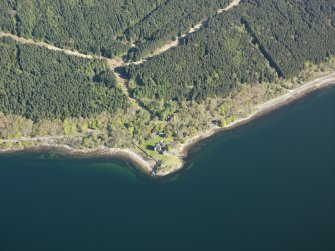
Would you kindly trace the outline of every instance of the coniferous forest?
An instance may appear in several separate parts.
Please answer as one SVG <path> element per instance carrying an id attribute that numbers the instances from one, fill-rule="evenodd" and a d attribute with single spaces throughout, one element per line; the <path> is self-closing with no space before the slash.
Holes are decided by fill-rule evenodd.
<path id="1" fill-rule="evenodd" d="M 308 1 L 286 0 L 281 1 L 263 0 L 244 0 L 236 7 L 225 13 L 217 14 L 217 10 L 225 7 L 233 1 L 225 0 L 206 1 L 198 0 L 112 0 L 90 0 L 24 1 L 6 0 L 0 2 L 0 27 L 2 31 L 39 41 L 44 41 L 62 48 L 68 48 L 82 52 L 109 57 L 120 55 L 126 61 L 131 62 L 145 57 L 161 46 L 187 32 L 194 25 L 205 19 L 204 25 L 200 30 L 179 39 L 179 46 L 139 64 L 121 67 L 116 70 L 129 80 L 129 94 L 136 99 L 150 99 L 164 101 L 194 101 L 201 102 L 207 98 L 224 97 L 241 84 L 255 85 L 261 83 L 274 83 L 281 79 L 288 79 L 295 76 L 310 63 L 317 64 L 327 61 L 335 52 L 335 0 L 312 0 Z M 35 120 L 46 118 L 86 117 L 104 111 L 111 111 L 127 107 L 127 97 L 117 87 L 115 75 L 102 60 L 81 59 L 35 46 L 16 43 L 9 39 L 1 39 L 0 110 L 6 114 L 13 112 Z"/>
<path id="2" fill-rule="evenodd" d="M 143 1 L 129 0 L 55 0 L 38 1 L 32 0 L 17 1 L 15 0 L 6 0 L 0 2 L 0 26 L 2 30 L 8 31 L 16 35 L 47 41 L 60 47 L 65 47 L 78 50 L 82 52 L 98 53 L 108 57 L 125 53 L 129 48 L 129 44 L 118 37 L 129 27 L 134 25 L 139 22 L 158 7 L 164 1 L 160 0 L 147 0 Z"/>
<path id="3" fill-rule="evenodd" d="M 115 88 L 116 82 L 114 75 L 107 68 L 104 62 L 84 59 L 64 55 L 63 53 L 55 52 L 42 48 L 31 45 L 23 45 L 16 43 L 9 39 L 0 39 L 0 111 L 6 114 L 13 114 L 22 115 L 35 121 L 48 118 L 88 117 L 106 111 L 112 112 L 118 109 L 125 109 L 128 102 L 126 96 L 117 88 Z"/>
<path id="4" fill-rule="evenodd" d="M 279 1 L 263 0 L 250 0 L 243 3 L 235 9 L 223 15 L 216 15 L 208 21 L 205 28 L 181 40 L 180 46 L 168 52 L 153 58 L 141 65 L 132 65 L 123 69 L 124 73 L 137 84 L 133 91 L 134 97 L 143 98 L 156 98 L 166 100 L 201 100 L 207 97 L 224 96 L 238 83 L 252 84 L 275 81 L 278 77 L 289 78 L 299 73 L 307 62 L 311 62 L 315 64 L 322 62 L 335 53 L 335 1 L 321 0 L 304 1 L 288 0 Z"/>
<path id="5" fill-rule="evenodd" d="M 129 149 L 149 162 L 153 175 L 157 171 L 164 175 L 176 170 L 182 165 L 180 149 L 183 145 L 219 127 L 225 127 L 284 102 L 306 91 L 325 86 L 332 81 L 335 68 L 335 0 L 121 0 L 1 0 L 0 5 L 0 149 L 19 149 L 41 145 L 66 146 L 84 150 L 106 148 Z"/>
<path id="6" fill-rule="evenodd" d="M 147 51 L 161 45 L 179 33 L 185 32 L 195 23 L 202 19 L 214 14 L 218 8 L 226 6 L 227 0 L 204 1 L 200 0 L 147 0 L 143 1 L 135 0 L 87 0 L 83 1 L 75 0 L 54 0 L 40 1 L 28 0 L 22 1 L 6 0 L 0 2 L 0 25 L 1 29 L 17 35 L 46 41 L 61 47 L 66 47 L 89 53 L 101 54 L 107 57 L 126 54 L 131 47 L 130 41 L 137 44 L 136 50 L 144 56 Z"/>

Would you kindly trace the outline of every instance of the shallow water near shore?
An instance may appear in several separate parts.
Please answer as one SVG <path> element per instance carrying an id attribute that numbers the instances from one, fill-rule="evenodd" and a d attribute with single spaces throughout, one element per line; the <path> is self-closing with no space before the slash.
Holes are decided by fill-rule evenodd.
<path id="1" fill-rule="evenodd" d="M 335 249 L 335 88 L 315 93 L 279 110 L 236 129 L 219 134 L 198 144 L 191 150 L 184 171 L 163 179 L 152 179 L 145 176 L 125 162 L 107 159 L 87 159 L 65 158 L 51 152 L 0 155 L 0 250 L 174 250 L 274 250 L 317 250 L 330 251 Z"/>

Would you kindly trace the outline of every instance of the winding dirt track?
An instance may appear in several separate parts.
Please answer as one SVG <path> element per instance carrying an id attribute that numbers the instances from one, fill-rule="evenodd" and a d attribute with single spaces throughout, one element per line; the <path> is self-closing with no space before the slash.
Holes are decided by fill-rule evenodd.
<path id="1" fill-rule="evenodd" d="M 107 60 L 110 68 L 114 70 L 116 68 L 124 65 L 135 64 L 140 64 L 144 62 L 151 57 L 156 56 L 165 52 L 173 48 L 178 46 L 180 39 L 185 37 L 203 28 L 205 23 L 209 19 L 204 19 L 199 22 L 192 27 L 188 32 L 184 34 L 178 39 L 169 42 L 157 49 L 154 53 L 150 55 L 145 59 L 138 61 L 130 63 L 126 63 L 119 57 L 112 58 L 108 58 L 101 56 L 81 53 L 73 50 L 60 48 L 51 44 L 44 42 L 17 36 L 7 32 L 0 31 L 0 37 L 8 37 L 12 39 L 17 42 L 24 44 L 30 44 L 46 48 L 55 51 L 62 52 L 68 55 L 73 56 L 89 59 L 94 59 Z M 216 13 L 219 14 L 228 11 L 233 8 L 240 4 L 241 0 L 235 0 L 229 4 L 226 8 L 220 9 Z"/>
<path id="2" fill-rule="evenodd" d="M 270 109 L 274 108 L 283 104 L 288 101 L 308 92 L 319 89 L 331 84 L 335 83 L 335 72 L 332 73 L 309 82 L 295 89 L 291 90 L 287 93 L 281 96 L 277 97 L 255 107 L 255 112 L 248 117 L 240 119 L 229 125 L 226 127 L 231 127 L 243 121 L 248 120 L 257 114 Z M 28 141 L 47 140 L 51 140 L 69 138 L 77 137 L 82 135 L 73 136 L 60 135 L 56 136 L 47 136 L 30 138 L 28 137 L 24 137 L 13 139 L 3 139 L 2 142 L 9 142 L 13 143 L 21 141 Z"/>
<path id="3" fill-rule="evenodd" d="M 177 39 L 173 41 L 171 41 L 167 43 L 161 47 L 157 49 L 151 54 L 144 59 L 135 62 L 123 64 L 126 65 L 134 64 L 136 65 L 141 64 L 145 62 L 150 58 L 157 56 L 173 48 L 177 47 L 180 43 L 181 39 L 182 39 L 195 32 L 203 28 L 205 24 L 209 19 L 208 18 L 202 20 L 196 24 L 186 33 L 182 35 Z M 240 4 L 242 0 L 235 0 L 232 2 L 226 7 L 222 9 L 217 10 L 217 14 L 221 14 L 230 10 Z"/>
<path id="4" fill-rule="evenodd" d="M 22 37 L 19 37 L 10 33 L 0 31 L 0 37 L 6 37 L 10 38 L 15 41 L 22 44 L 28 44 L 37 46 L 45 48 L 53 51 L 60 52 L 61 52 L 67 55 L 72 56 L 88 59 L 92 59 L 105 60 L 110 68 L 113 72 L 115 68 L 122 66 L 124 62 L 121 58 L 117 57 L 113 58 L 108 58 L 100 56 L 80 53 L 80 52 L 67 49 L 60 48 L 50 44 L 46 43 L 47 42 L 35 41 L 35 40 Z M 127 97 L 131 100 L 132 100 L 129 94 L 128 88 L 126 84 L 125 85 L 125 81 L 120 78 L 118 78 L 118 82 L 119 84 L 121 89 Z"/>
<path id="5" fill-rule="evenodd" d="M 335 72 L 333 72 L 328 75 L 318 78 L 303 85 L 295 89 L 291 90 L 286 94 L 273 99 L 266 102 L 255 107 L 258 112 L 263 111 L 271 108 L 288 101 L 289 100 L 302 94 L 306 93 L 315 89 L 318 89 L 328 84 L 335 83 Z"/>
<path id="6" fill-rule="evenodd" d="M 22 37 L 19 37 L 10 33 L 0 31 L 0 37 L 8 37 L 19 43 L 26 44 L 30 44 L 35 45 L 41 47 L 47 48 L 47 49 L 55 51 L 62 52 L 68 55 L 73 56 L 89 59 L 106 59 L 106 58 L 94 55 L 89 55 L 81 53 L 80 52 L 67 49 L 63 49 L 47 43 L 46 42 L 36 41 Z"/>
<path id="7" fill-rule="evenodd" d="M 63 135 L 59 135 L 57 136 L 47 136 L 35 137 L 31 138 L 29 137 L 25 137 L 10 139 L 2 139 L 1 141 L 5 143 L 14 143 L 28 141 L 39 141 L 41 140 L 46 141 L 59 139 L 72 138 L 77 137 L 75 136 L 69 136 Z"/>
<path id="8" fill-rule="evenodd" d="M 123 93 L 138 107 L 137 101 L 131 98 L 129 93 L 128 82 L 121 75 L 116 73 L 115 71 L 116 68 L 132 64 L 137 65 L 142 64 L 150 58 L 161 54 L 173 48 L 178 46 L 181 39 L 203 28 L 208 19 L 204 19 L 199 22 L 192 28 L 186 33 L 174 41 L 171 41 L 159 48 L 153 53 L 146 58 L 135 62 L 127 63 L 124 62 L 121 57 L 108 58 L 101 56 L 90 54 L 86 54 L 76 51 L 68 49 L 60 48 L 51 44 L 44 42 L 17 36 L 7 32 L 0 31 L 0 37 L 6 37 L 10 38 L 19 43 L 26 44 L 36 45 L 37 46 L 46 48 L 53 51 L 62 52 L 67 55 L 89 59 L 94 59 L 105 60 L 112 71 L 114 71 L 117 76 L 117 80 Z M 217 13 L 220 14 L 227 11 L 240 4 L 241 0 L 233 0 L 226 8 L 217 10 Z"/>

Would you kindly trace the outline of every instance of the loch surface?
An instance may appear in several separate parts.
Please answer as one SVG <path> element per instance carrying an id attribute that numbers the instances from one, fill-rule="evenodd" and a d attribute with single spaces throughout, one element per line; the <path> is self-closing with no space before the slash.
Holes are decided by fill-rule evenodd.
<path id="1" fill-rule="evenodd" d="M 125 251 L 129 250 L 158 251 L 236 250 L 279 251 L 313 250 L 335 251 L 335 88 L 315 93 L 281 109 L 239 128 L 222 133 L 197 145 L 191 152 L 185 169 L 174 176 L 158 180 L 149 179 L 125 162 L 105 159 L 72 159 L 61 157 L 53 152 L 0 155 L 0 251 L 23 250 L 106 250 Z"/>

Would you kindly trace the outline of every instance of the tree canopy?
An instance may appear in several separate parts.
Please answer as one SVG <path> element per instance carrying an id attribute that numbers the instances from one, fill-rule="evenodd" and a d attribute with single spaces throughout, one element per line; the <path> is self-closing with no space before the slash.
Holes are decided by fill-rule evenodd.
<path id="1" fill-rule="evenodd" d="M 154 98 L 162 100 L 202 100 L 208 97 L 225 96 L 238 84 L 254 84 L 264 82 L 274 82 L 278 77 L 285 78 L 290 78 L 296 75 L 303 69 L 306 62 L 319 64 L 335 53 L 335 1 L 319 0 L 304 1 L 288 0 L 281 1 L 263 0 L 248 0 L 226 13 L 217 15 L 209 19 L 205 28 L 182 39 L 180 46 L 153 58 L 140 65 L 131 65 L 123 69 L 124 73 L 136 84 L 132 91 L 134 98 Z"/>
<path id="2" fill-rule="evenodd" d="M 76 57 L 68 56 L 62 53 L 52 51 L 32 45 L 24 45 L 13 42 L 11 39 L 0 39 L 0 111 L 6 114 L 13 114 L 22 115 L 36 121 L 45 118 L 59 118 L 64 119 L 68 117 L 86 117 L 106 111 L 112 112 L 118 109 L 124 109 L 128 106 L 128 102 L 127 98 L 120 89 L 116 87 L 116 81 L 113 73 L 109 71 L 107 65 L 102 61 L 84 59 Z"/>

